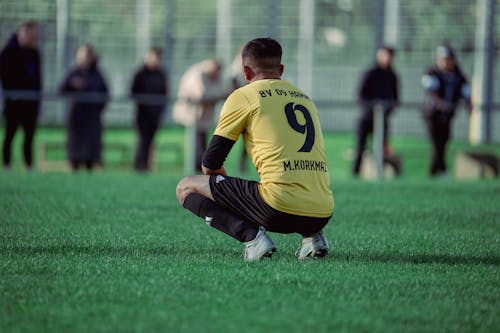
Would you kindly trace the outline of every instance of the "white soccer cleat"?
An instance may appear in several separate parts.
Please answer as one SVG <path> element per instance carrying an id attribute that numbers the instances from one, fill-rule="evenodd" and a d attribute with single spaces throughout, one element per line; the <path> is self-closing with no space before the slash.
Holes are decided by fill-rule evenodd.
<path id="1" fill-rule="evenodd" d="M 258 232 L 256 236 L 253 240 L 248 242 L 244 242 L 245 247 L 244 252 L 244 260 L 249 261 L 256 261 L 261 259 L 265 257 L 271 257 L 276 250 L 275 244 L 272 240 L 266 233 L 264 228 L 260 227 Z"/>
<path id="2" fill-rule="evenodd" d="M 301 244 L 300 248 L 296 251 L 296 256 L 301 260 L 308 258 L 314 258 L 323 257 L 327 255 L 329 246 L 326 238 L 321 231 L 310 237 L 304 237 Z"/>

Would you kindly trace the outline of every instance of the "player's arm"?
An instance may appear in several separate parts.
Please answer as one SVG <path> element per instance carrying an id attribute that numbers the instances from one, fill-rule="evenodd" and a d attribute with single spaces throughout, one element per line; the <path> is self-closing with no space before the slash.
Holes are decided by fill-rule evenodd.
<path id="1" fill-rule="evenodd" d="M 208 147 L 203 156 L 202 163 L 202 170 L 203 174 L 207 175 L 218 174 L 226 176 L 226 172 L 223 166 L 224 162 L 233 146 L 235 141 L 229 139 L 218 135 L 214 135 L 211 140 Z"/>
<path id="2" fill-rule="evenodd" d="M 240 135 L 245 129 L 249 112 L 248 100 L 242 93 L 237 90 L 228 97 L 225 102 L 214 134 L 203 156 L 202 163 L 202 172 L 207 175 L 216 174 L 226 175 L 223 165 L 225 160 L 234 144 Z"/>

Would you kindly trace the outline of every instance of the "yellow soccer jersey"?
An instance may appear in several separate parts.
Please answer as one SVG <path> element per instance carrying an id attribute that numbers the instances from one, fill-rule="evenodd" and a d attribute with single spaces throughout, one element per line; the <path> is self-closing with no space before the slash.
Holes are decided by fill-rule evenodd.
<path id="1" fill-rule="evenodd" d="M 296 215 L 316 217 L 329 217 L 333 211 L 333 196 L 331 190 L 323 139 L 317 110 L 312 101 L 297 88 L 286 81 L 268 79 L 255 81 L 233 92 L 228 98 L 224 105 L 214 134 L 235 141 L 242 133 L 246 149 L 258 171 L 260 179 L 259 189 L 261 197 L 270 206 L 280 211 Z"/>

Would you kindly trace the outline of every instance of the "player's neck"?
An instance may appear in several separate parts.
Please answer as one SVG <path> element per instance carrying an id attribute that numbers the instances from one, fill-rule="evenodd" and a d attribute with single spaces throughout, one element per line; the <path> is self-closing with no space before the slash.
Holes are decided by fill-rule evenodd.
<path id="1" fill-rule="evenodd" d="M 254 75 L 250 81 L 250 83 L 260 80 L 270 80 L 274 79 L 275 80 L 280 80 L 282 76 L 277 73 L 261 72 L 263 73 L 257 73 Z"/>

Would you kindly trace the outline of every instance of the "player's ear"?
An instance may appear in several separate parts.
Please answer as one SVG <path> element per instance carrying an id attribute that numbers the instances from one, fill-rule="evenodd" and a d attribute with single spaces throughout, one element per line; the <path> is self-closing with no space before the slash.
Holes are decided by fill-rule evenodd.
<path id="1" fill-rule="evenodd" d="M 244 65 L 243 68 L 243 73 L 246 81 L 250 82 L 254 76 L 254 73 L 252 69 L 248 66 Z"/>
<path id="2" fill-rule="evenodd" d="M 282 64 L 280 64 L 279 68 L 279 72 L 280 76 L 283 74 L 284 70 L 284 65 Z"/>

